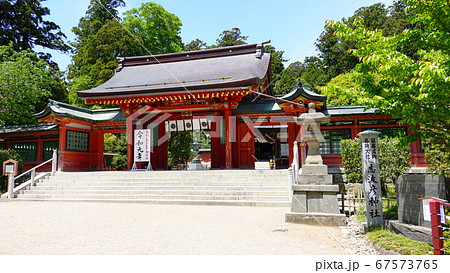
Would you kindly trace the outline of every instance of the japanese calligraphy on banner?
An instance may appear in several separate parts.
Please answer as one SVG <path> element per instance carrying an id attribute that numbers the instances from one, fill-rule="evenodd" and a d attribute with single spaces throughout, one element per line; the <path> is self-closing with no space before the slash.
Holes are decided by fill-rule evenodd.
<path id="1" fill-rule="evenodd" d="M 134 133 L 134 162 L 137 162 L 150 161 L 151 143 L 151 130 L 149 129 L 143 129 L 141 130 L 135 130 Z"/>
<path id="2" fill-rule="evenodd" d="M 382 202 L 380 173 L 378 145 L 378 135 L 381 133 L 374 131 L 364 131 L 359 134 L 361 142 L 362 170 L 363 181 L 366 210 L 366 220 L 368 226 L 383 226 Z"/>

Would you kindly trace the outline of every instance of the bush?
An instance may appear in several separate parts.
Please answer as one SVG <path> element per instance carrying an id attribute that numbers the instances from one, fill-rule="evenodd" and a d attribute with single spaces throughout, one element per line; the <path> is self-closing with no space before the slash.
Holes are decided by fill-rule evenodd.
<path id="1" fill-rule="evenodd" d="M 122 170 L 127 169 L 127 138 L 126 133 L 123 133 L 116 137 L 115 146 L 111 143 L 107 144 L 112 147 L 108 148 L 113 152 L 117 153 L 118 154 L 113 157 L 112 164 L 113 168 L 118 171 Z M 111 138 L 113 137 L 108 137 Z"/>
<path id="2" fill-rule="evenodd" d="M 397 177 L 407 171 L 410 167 L 410 152 L 409 147 L 401 142 L 399 138 L 389 138 L 388 137 L 379 139 L 379 151 L 380 173 L 383 192 L 386 192 L 386 182 L 395 182 Z M 361 151 L 360 139 L 346 139 L 341 141 L 341 148 L 342 160 L 345 171 L 347 182 L 354 183 L 362 183 L 362 174 Z"/>
<path id="3" fill-rule="evenodd" d="M 0 162 L 2 170 L 1 171 L 2 176 L 0 178 L 0 193 L 2 193 L 6 192 L 7 188 L 7 176 L 3 176 L 3 162 L 9 159 L 13 159 L 18 161 L 19 163 L 19 173 L 21 172 L 23 163 L 22 164 L 22 160 L 17 152 L 13 150 L 9 149 L 7 150 L 0 150 Z"/>

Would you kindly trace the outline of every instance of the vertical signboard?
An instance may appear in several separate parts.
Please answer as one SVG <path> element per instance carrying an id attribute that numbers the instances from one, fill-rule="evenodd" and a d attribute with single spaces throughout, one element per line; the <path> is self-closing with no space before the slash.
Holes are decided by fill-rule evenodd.
<path id="1" fill-rule="evenodd" d="M 382 201 L 379 159 L 378 146 L 378 135 L 381 133 L 374 131 L 365 131 L 358 134 L 360 136 L 361 144 L 362 167 L 362 171 L 366 211 L 365 215 L 368 226 L 383 226 Z"/>
<path id="2" fill-rule="evenodd" d="M 134 134 L 134 161 L 136 162 L 140 162 L 149 161 L 150 159 L 150 155 L 151 145 L 150 147 L 151 139 L 150 135 L 151 137 L 150 129 L 145 129 L 141 130 L 135 130 Z"/>

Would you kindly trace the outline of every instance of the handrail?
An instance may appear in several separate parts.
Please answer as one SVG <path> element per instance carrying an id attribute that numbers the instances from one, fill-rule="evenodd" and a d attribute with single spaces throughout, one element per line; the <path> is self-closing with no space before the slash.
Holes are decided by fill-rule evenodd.
<path id="1" fill-rule="evenodd" d="M 27 171 L 15 177 L 15 179 L 17 179 L 21 177 L 30 172 L 34 171 L 38 168 L 54 160 L 53 159 L 53 158 L 50 159 L 36 166 L 31 169 L 30 169 Z"/>
<path id="2" fill-rule="evenodd" d="M 34 183 L 36 175 L 36 169 L 37 169 L 44 165 L 50 163 L 48 162 L 52 162 L 52 171 L 50 172 L 55 173 L 57 170 L 57 150 L 53 150 L 53 154 L 52 158 L 38 165 L 23 173 L 16 177 L 15 178 L 13 174 L 9 174 L 8 181 L 8 198 L 14 198 L 14 193 L 28 186 L 29 185 L 34 186 L 35 183 Z M 31 179 L 27 181 L 16 187 L 14 187 L 15 183 L 15 180 L 23 176 L 28 173 L 31 173 Z"/>

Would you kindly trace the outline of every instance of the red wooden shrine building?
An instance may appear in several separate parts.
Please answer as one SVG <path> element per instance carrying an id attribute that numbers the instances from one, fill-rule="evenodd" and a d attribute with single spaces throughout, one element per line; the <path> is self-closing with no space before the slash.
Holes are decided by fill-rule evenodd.
<path id="1" fill-rule="evenodd" d="M 359 132 L 369 129 L 379 130 L 385 136 L 409 134 L 407 125 L 399 126 L 397 121 L 386 115 L 378 115 L 374 109 L 366 110 L 361 106 L 326 107 L 326 97 L 312 92 L 299 82 L 289 94 L 281 96 L 273 96 L 270 74 L 270 54 L 263 51 L 264 42 L 222 48 L 149 56 L 122 58 L 114 76 L 107 82 L 93 89 L 78 92 L 79 96 L 88 103 L 119 105 L 120 109 L 90 110 L 50 100 L 45 110 L 37 114 L 40 124 L 27 126 L 8 126 L 0 128 L 0 148 L 13 148 L 25 157 L 26 164 L 35 165 L 48 157 L 51 149 L 58 148 L 60 170 L 66 171 L 87 170 L 102 170 L 104 166 L 103 142 L 105 133 L 127 132 L 128 142 L 128 169 L 133 163 L 133 132 L 137 129 L 150 129 L 153 134 L 151 160 L 153 169 L 168 170 L 168 140 L 172 131 L 197 129 L 204 129 L 210 137 L 211 147 L 211 168 L 255 168 L 255 160 L 275 159 L 277 167 L 287 167 L 291 164 L 294 140 L 301 142 L 299 126 L 292 119 L 303 113 L 309 102 L 315 102 L 317 110 L 331 115 L 331 122 L 321 128 L 326 141 L 321 146 L 324 163 L 331 167 L 341 167 L 340 139 L 355 138 Z M 413 165 L 422 167 L 425 163 L 418 141 L 411 145 Z M 305 154 L 305 145 L 299 145 L 300 156 Z"/>

